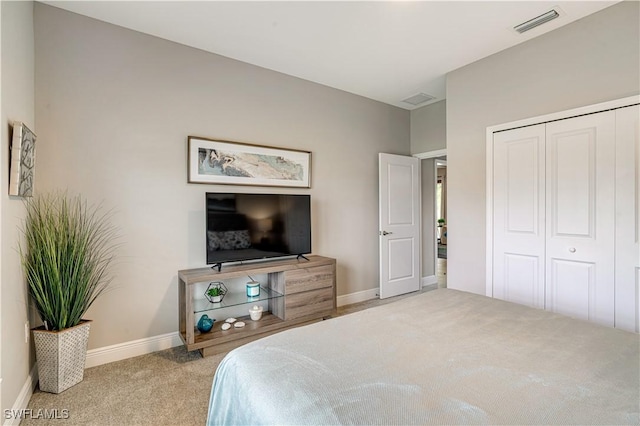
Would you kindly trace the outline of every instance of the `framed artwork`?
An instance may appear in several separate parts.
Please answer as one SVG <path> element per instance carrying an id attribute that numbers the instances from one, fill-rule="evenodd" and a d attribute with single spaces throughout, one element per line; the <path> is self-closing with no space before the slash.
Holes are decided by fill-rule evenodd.
<path id="1" fill-rule="evenodd" d="M 35 160 L 35 149 L 36 135 L 22 122 L 15 121 L 13 124 L 13 132 L 11 148 L 9 195 L 25 197 L 29 197 L 33 196 L 34 184 Z"/>
<path id="2" fill-rule="evenodd" d="M 226 184 L 294 187 L 310 188 L 310 181 L 311 153 L 306 151 L 270 147 L 225 141 L 212 140 L 193 136 L 188 136 L 188 183 Z"/>

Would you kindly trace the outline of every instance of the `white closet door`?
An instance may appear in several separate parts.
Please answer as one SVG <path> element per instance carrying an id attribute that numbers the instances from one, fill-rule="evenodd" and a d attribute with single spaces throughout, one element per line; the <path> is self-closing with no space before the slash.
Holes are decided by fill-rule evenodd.
<path id="1" fill-rule="evenodd" d="M 609 111 L 548 123 L 546 129 L 546 226 L 547 234 L 546 257 L 546 309 L 570 316 L 584 319 L 608 326 L 614 326 L 614 308 L 615 158 L 615 111 Z"/>
<path id="2" fill-rule="evenodd" d="M 615 326 L 628 331 L 640 332 L 640 248 L 639 242 L 640 222 L 638 211 L 638 203 L 640 199 L 640 146 L 640 107 L 636 105 L 616 110 L 616 229 L 615 302 Z"/>
<path id="3" fill-rule="evenodd" d="M 545 212 L 545 124 L 494 133 L 494 176 L 493 269 L 493 297 L 539 308 L 544 308 L 545 244 L 544 216 Z"/>

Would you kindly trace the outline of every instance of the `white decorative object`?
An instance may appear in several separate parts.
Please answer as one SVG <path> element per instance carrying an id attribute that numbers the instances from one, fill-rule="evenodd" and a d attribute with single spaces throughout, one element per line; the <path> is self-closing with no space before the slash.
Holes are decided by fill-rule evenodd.
<path id="1" fill-rule="evenodd" d="M 227 323 L 223 323 L 225 324 L 222 324 L 221 329 L 224 331 L 229 330 L 231 328 L 231 324 Z"/>
<path id="2" fill-rule="evenodd" d="M 245 323 L 241 321 L 237 321 L 239 322 L 234 323 L 234 327 L 237 328 L 241 328 L 245 326 Z"/>
<path id="3" fill-rule="evenodd" d="M 263 311 L 263 310 L 262 306 L 254 305 L 249 311 L 250 316 L 253 321 L 257 321 L 261 319 Z"/>
<path id="4" fill-rule="evenodd" d="M 227 323 L 232 324 L 237 321 L 237 319 L 232 317 L 225 319 L 226 324 Z"/>

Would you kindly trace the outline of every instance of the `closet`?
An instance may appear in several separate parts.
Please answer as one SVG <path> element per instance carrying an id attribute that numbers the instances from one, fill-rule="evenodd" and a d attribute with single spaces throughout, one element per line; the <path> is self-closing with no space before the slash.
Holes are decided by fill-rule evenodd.
<path id="1" fill-rule="evenodd" d="M 490 296 L 634 332 L 640 331 L 640 263 L 638 206 L 640 182 L 640 113 L 638 98 L 635 97 L 540 118 L 536 125 L 535 119 L 488 129 L 488 257 L 487 292 Z"/>

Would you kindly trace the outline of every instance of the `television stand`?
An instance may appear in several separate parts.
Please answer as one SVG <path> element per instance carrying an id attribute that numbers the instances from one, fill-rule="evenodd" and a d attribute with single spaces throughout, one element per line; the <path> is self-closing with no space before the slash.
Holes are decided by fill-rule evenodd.
<path id="1" fill-rule="evenodd" d="M 309 261 L 309 259 L 302 254 L 298 254 L 296 258 L 296 260 L 299 260 L 301 258 L 307 260 L 305 261 Z"/>
<path id="2" fill-rule="evenodd" d="M 188 351 L 199 350 L 204 357 L 228 351 L 246 343 L 286 329 L 308 324 L 336 314 L 336 259 L 311 255 L 303 261 L 291 258 L 266 262 L 225 266 L 225 271 L 208 267 L 178 271 L 179 313 L 179 334 Z M 248 315 L 237 318 L 246 324 L 244 328 L 224 330 L 220 329 L 224 318 L 222 309 L 227 305 L 248 305 L 247 309 L 256 302 L 255 297 L 246 297 L 246 286 L 227 283 L 228 291 L 221 303 L 211 303 L 205 299 L 203 294 L 195 294 L 196 284 L 267 274 L 267 282 L 262 284 L 260 300 L 267 300 L 268 307 L 259 321 L 252 321 Z M 210 332 L 200 333 L 195 326 L 199 319 L 205 313 L 216 320 Z"/>
<path id="3" fill-rule="evenodd" d="M 211 266 L 211 269 L 216 269 L 217 267 L 218 272 L 221 272 L 222 263 L 220 262 L 221 263 L 216 263 Z"/>

